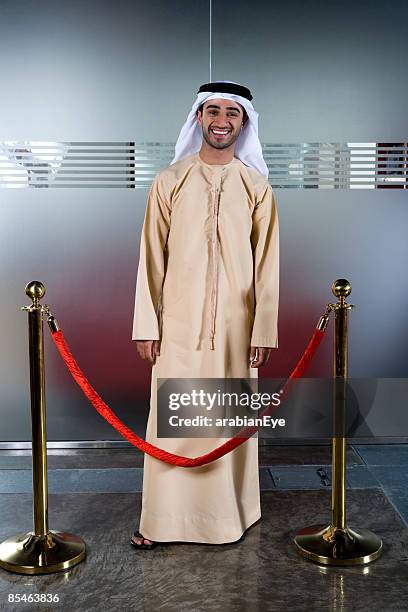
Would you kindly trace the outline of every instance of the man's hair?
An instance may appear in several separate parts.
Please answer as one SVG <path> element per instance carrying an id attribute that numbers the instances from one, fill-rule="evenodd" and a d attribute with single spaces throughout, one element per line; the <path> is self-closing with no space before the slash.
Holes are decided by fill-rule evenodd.
<path id="1" fill-rule="evenodd" d="M 238 102 L 235 102 L 239 105 L 243 112 L 243 123 L 246 124 L 248 117 L 247 113 L 244 107 Z M 196 112 L 200 111 L 202 115 L 203 113 L 203 108 L 206 101 L 199 106 Z"/>

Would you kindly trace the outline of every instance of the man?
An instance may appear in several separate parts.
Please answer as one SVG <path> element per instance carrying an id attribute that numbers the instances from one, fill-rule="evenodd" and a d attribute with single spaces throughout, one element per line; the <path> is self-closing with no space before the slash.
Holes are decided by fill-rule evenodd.
<path id="1" fill-rule="evenodd" d="M 139 354 L 152 365 L 151 400 L 146 436 L 148 441 L 175 454 L 194 457 L 207 453 L 223 441 L 210 438 L 157 438 L 157 378 L 257 378 L 257 369 L 266 363 L 272 348 L 277 346 L 279 254 L 278 223 L 275 196 L 267 180 L 268 173 L 258 136 L 258 115 L 251 104 L 252 96 L 249 89 L 235 83 L 223 81 L 201 86 L 196 100 L 178 139 L 172 164 L 157 175 L 150 190 L 141 237 L 132 339 L 136 340 Z M 172 466 L 145 454 L 140 532 L 133 534 L 132 543 L 142 548 L 151 547 L 158 541 L 180 541 L 210 543 L 224 543 L 238 541 L 245 530 L 261 517 L 258 469 L 258 438 L 256 434 L 228 454 L 208 465 L 192 468 Z"/>

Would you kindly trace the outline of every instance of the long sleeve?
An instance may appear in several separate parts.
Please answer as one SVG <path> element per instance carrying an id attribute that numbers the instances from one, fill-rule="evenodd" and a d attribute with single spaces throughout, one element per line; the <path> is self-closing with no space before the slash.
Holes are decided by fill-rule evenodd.
<path id="1" fill-rule="evenodd" d="M 255 313 L 250 346 L 278 348 L 278 328 L 279 286 L 279 229 L 275 195 L 270 185 L 268 183 L 261 194 L 260 200 L 256 204 L 252 217 L 251 245 L 252 245 L 254 268 L 255 309 Z"/>
<path id="2" fill-rule="evenodd" d="M 132 340 L 160 340 L 160 333 L 158 315 L 158 304 L 164 279 L 165 269 L 165 258 L 164 253 L 170 228 L 170 222 L 171 210 L 163 179 L 159 173 L 155 179 L 150 190 L 147 203 L 141 236 L 139 262 L 137 275 Z"/>

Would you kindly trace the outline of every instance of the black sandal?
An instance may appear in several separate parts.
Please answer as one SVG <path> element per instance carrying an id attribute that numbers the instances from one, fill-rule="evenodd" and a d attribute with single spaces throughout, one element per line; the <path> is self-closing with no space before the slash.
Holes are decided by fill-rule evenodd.
<path id="1" fill-rule="evenodd" d="M 138 531 L 135 531 L 133 534 L 134 537 L 140 538 L 142 539 L 142 543 L 138 544 L 131 539 L 130 542 L 132 546 L 139 549 L 143 549 L 150 550 L 155 547 L 157 543 L 156 542 L 152 542 L 152 544 L 144 544 L 143 540 L 147 539 Z"/>

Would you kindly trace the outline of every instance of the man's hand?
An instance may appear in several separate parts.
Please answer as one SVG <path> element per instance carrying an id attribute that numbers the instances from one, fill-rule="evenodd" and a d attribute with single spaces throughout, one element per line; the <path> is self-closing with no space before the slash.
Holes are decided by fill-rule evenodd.
<path id="1" fill-rule="evenodd" d="M 136 346 L 139 354 L 143 359 L 147 361 L 152 365 L 154 365 L 156 361 L 156 356 L 160 354 L 160 341 L 156 340 L 136 340 Z"/>
<path id="2" fill-rule="evenodd" d="M 254 368 L 262 366 L 266 364 L 269 358 L 272 349 L 267 347 L 254 347 L 250 346 L 250 366 Z"/>

